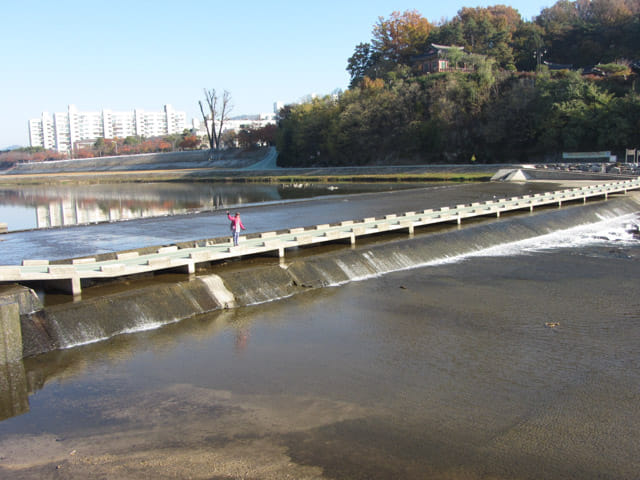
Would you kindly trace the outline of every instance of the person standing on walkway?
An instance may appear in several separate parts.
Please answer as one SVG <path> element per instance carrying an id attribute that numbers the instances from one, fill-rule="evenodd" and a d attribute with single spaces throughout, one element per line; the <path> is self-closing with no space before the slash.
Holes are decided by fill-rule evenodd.
<path id="1" fill-rule="evenodd" d="M 235 216 L 232 217 L 228 210 L 227 213 L 228 218 L 231 222 L 231 228 L 233 239 L 234 246 L 238 246 L 240 230 L 246 230 L 240 218 L 240 214 L 236 211 Z"/>

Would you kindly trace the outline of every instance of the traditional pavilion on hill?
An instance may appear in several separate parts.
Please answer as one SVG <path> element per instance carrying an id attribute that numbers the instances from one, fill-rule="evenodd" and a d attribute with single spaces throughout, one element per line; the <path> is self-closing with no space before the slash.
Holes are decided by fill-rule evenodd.
<path id="1" fill-rule="evenodd" d="M 471 72 L 474 70 L 473 66 L 462 62 L 456 62 L 455 59 L 456 56 L 462 57 L 465 52 L 463 47 L 455 46 L 447 46 L 435 44 L 431 44 L 429 50 L 424 54 L 413 58 L 415 67 L 422 73 L 432 73 L 460 71 L 465 72 Z"/>

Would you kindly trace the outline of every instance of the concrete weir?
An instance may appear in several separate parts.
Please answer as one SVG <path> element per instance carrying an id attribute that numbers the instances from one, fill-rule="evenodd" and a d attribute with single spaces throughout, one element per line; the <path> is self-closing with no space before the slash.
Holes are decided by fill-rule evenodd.
<path id="1" fill-rule="evenodd" d="M 25 287 L 13 286 L 6 294 L 16 300 L 5 303 L 16 305 L 5 310 L 8 319 L 6 336 L 12 343 L 21 342 L 21 357 L 28 357 L 51 351 L 99 341 L 118 335 L 155 328 L 206 313 L 259 304 L 292 296 L 316 288 L 331 286 L 466 255 L 495 246 L 536 237 L 557 231 L 638 212 L 640 205 L 631 195 L 607 201 L 541 211 L 531 215 L 521 215 L 428 234 L 342 249 L 259 267 L 241 268 L 191 276 L 180 282 L 153 284 L 117 293 L 42 308 L 33 292 Z M 17 345 L 11 345 L 7 359 L 19 356 Z M 15 326 L 18 317 L 21 341 Z M 11 375 L 15 378 L 16 372 L 13 368 Z"/>
<path id="2" fill-rule="evenodd" d="M 43 282 L 51 288 L 64 291 L 74 295 L 80 295 L 83 281 L 115 278 L 165 270 L 175 270 L 190 274 L 194 273 L 198 264 L 206 264 L 231 258 L 257 254 L 284 257 L 287 249 L 316 244 L 342 241 L 355 244 L 358 237 L 385 232 L 406 231 L 412 235 L 415 229 L 423 226 L 451 222 L 460 224 L 466 219 L 485 216 L 499 217 L 504 212 L 523 210 L 533 211 L 534 208 L 577 201 L 585 202 L 591 198 L 606 198 L 610 195 L 640 189 L 640 179 L 635 179 L 601 184 L 593 184 L 576 188 L 468 204 L 460 204 L 455 206 L 385 215 L 380 218 L 371 217 L 358 220 L 343 221 L 336 224 L 324 224 L 275 232 L 263 232 L 256 235 L 242 236 L 240 246 L 235 246 L 228 242 L 218 242 L 216 238 L 201 246 L 192 241 L 189 245 L 171 245 L 159 247 L 154 251 L 130 252 L 121 252 L 107 259 L 90 258 L 73 259 L 65 263 L 52 263 L 45 259 L 24 259 L 21 265 L 0 266 L 0 282 Z"/>

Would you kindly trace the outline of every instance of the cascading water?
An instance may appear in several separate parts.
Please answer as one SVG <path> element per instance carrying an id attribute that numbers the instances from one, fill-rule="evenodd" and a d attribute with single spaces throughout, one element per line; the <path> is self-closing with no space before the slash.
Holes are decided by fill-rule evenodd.
<path id="1" fill-rule="evenodd" d="M 121 334 L 154 328 L 199 314 L 221 309 L 252 305 L 289 297 L 310 288 L 318 288 L 358 281 L 396 271 L 449 262 L 460 261 L 469 256 L 488 256 L 513 255 L 533 250 L 562 248 L 623 242 L 640 242 L 636 231 L 640 222 L 638 203 L 631 198 L 625 197 L 603 202 L 538 212 L 463 226 L 459 229 L 440 233 L 418 234 L 412 238 L 341 250 L 271 266 L 201 276 L 193 280 L 169 285 L 161 285 L 46 309 L 44 314 L 31 314 L 32 325 L 23 325 L 23 331 L 31 331 L 29 345 L 25 345 L 25 356 L 57 348 L 68 348 L 75 345 L 93 342 Z"/>

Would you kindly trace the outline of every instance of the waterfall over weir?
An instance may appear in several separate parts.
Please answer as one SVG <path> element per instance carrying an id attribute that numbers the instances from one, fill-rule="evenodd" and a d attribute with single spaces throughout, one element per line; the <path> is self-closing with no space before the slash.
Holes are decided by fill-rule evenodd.
<path id="1" fill-rule="evenodd" d="M 173 284 L 152 285 L 122 293 L 55 306 L 21 317 L 24 357 L 55 350 L 98 341 L 117 335 L 150 329 L 212 311 L 258 304 L 288 297 L 309 289 L 343 284 L 406 269 L 460 260 L 472 255 L 491 255 L 512 254 L 542 245 L 548 248 L 571 246 L 573 241 L 579 239 L 584 242 L 639 241 L 625 232 L 624 223 L 638 223 L 639 205 L 632 197 L 622 197 L 603 202 L 538 211 L 534 213 L 488 220 L 453 230 L 422 234 L 418 231 L 414 238 L 378 242 L 366 246 L 346 247 L 332 252 L 295 259 L 282 264 L 203 275 L 191 280 Z"/>

